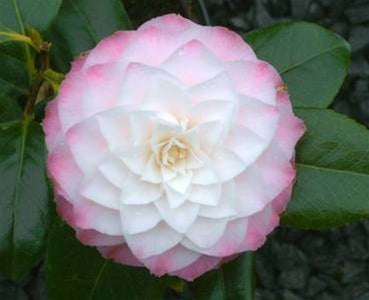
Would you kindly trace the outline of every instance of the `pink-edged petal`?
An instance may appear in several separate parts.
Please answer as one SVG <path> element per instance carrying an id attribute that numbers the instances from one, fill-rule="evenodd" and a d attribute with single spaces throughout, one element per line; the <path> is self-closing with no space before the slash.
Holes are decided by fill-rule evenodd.
<path id="1" fill-rule="evenodd" d="M 157 201 L 155 201 L 155 205 L 165 222 L 175 230 L 180 233 L 185 233 L 195 220 L 199 211 L 199 205 L 194 203 L 186 202 L 180 206 L 176 208 L 171 208 L 166 198 L 162 198 Z"/>
<path id="2" fill-rule="evenodd" d="M 53 149 L 58 143 L 62 138 L 61 126 L 58 111 L 58 103 L 57 98 L 50 102 L 49 102 L 45 110 L 45 117 L 43 121 L 43 129 L 45 133 L 45 137 L 46 145 L 50 153 Z"/>
<path id="3" fill-rule="evenodd" d="M 217 184 L 207 185 L 192 185 L 191 191 L 188 198 L 191 202 L 209 206 L 215 206 L 218 204 L 221 193 L 222 188 L 220 183 L 215 183 Z"/>
<path id="4" fill-rule="evenodd" d="M 120 82 L 125 69 L 125 65 L 118 63 L 112 63 L 104 65 L 96 65 L 85 71 L 73 72 L 71 71 L 63 82 L 60 89 L 58 97 L 58 107 L 61 124 L 64 133 L 69 129 L 69 128 L 98 113 L 110 109 L 116 105 L 120 88 Z"/>
<path id="5" fill-rule="evenodd" d="M 82 229 L 77 229 L 76 234 L 76 236 L 83 244 L 91 246 L 113 246 L 118 245 L 124 243 L 124 237 L 122 236 L 114 236 L 103 234 L 95 230 L 91 229 L 84 230 Z"/>
<path id="6" fill-rule="evenodd" d="M 199 26 L 187 18 L 183 18 L 181 15 L 177 14 L 168 14 L 158 17 L 154 18 L 146 22 L 139 27 L 138 30 L 142 30 L 147 28 L 154 27 L 164 30 L 179 32 L 195 27 Z"/>
<path id="7" fill-rule="evenodd" d="M 130 249 L 127 244 L 120 244 L 122 245 L 103 247 L 98 247 L 98 250 L 105 258 L 110 259 L 117 263 L 139 267 L 144 265 L 135 257 Z"/>
<path id="8" fill-rule="evenodd" d="M 147 231 L 153 228 L 160 222 L 162 218 L 153 204 L 145 205 L 126 205 L 122 204 L 120 208 L 121 221 L 122 225 L 123 232 L 127 234 L 135 234 Z"/>
<path id="9" fill-rule="evenodd" d="M 177 245 L 182 239 L 182 235 L 177 232 L 169 226 L 164 222 L 160 222 L 157 226 L 149 231 L 133 235 L 126 234 L 125 238 L 130 248 L 135 256 L 140 259 L 145 259 L 154 255 L 158 255 Z"/>
<path id="10" fill-rule="evenodd" d="M 124 235 L 121 228 L 119 211 L 117 210 L 111 209 L 104 207 L 86 199 L 80 198 L 78 202 L 74 204 L 74 225 L 82 229 L 93 229 L 102 233 L 109 235 Z"/>
<path id="11" fill-rule="evenodd" d="M 220 238 L 223 234 L 226 228 L 228 222 L 228 218 L 220 219 L 213 219 L 201 217 L 198 217 L 193 224 L 186 233 L 186 239 L 182 241 L 182 245 L 183 245 L 191 250 L 191 244 L 193 244 L 197 247 L 203 249 L 207 249 L 213 246 Z M 211 228 L 211 231 L 208 229 Z"/>
<path id="12" fill-rule="evenodd" d="M 254 52 L 250 46 L 246 44 L 243 38 L 235 32 L 228 29 L 224 27 L 216 26 L 203 26 L 197 30 L 195 34 L 195 37 L 203 42 L 203 44 L 219 58 L 223 61 L 244 60 L 256 60 L 256 56 Z"/>
<path id="13" fill-rule="evenodd" d="M 166 60 L 162 63 L 160 67 L 174 76 L 180 79 L 185 84 L 188 86 L 194 85 L 207 80 L 222 72 L 222 65 L 212 53 L 207 50 L 201 42 L 197 40 L 191 40 L 176 51 Z"/>
<path id="14" fill-rule="evenodd" d="M 294 154 L 294 149 L 297 142 L 299 140 L 306 130 L 306 126 L 304 125 L 303 121 L 293 115 L 291 104 L 289 100 L 288 94 L 285 92 L 278 92 L 277 96 L 278 102 L 277 106 L 281 115 L 277 131 L 275 135 L 275 139 L 287 157 L 292 158 Z"/>
<path id="15" fill-rule="evenodd" d="M 91 178 L 85 181 L 82 185 L 80 189 L 80 195 L 87 199 L 105 207 L 115 209 L 119 209 L 120 205 L 119 206 L 120 196 L 120 190 L 116 187 L 110 182 L 101 174 L 97 173 Z"/>
<path id="16" fill-rule="evenodd" d="M 118 31 L 113 34 L 103 39 L 90 51 L 85 63 L 84 64 L 83 69 L 86 69 L 92 66 L 99 64 L 104 64 L 119 61 L 127 47 L 129 43 L 131 43 L 135 35 L 134 32 L 126 31 Z"/>
<path id="17" fill-rule="evenodd" d="M 161 276 L 167 273 L 174 272 L 182 269 L 188 266 L 197 260 L 201 255 L 193 251 L 187 249 L 180 245 L 178 245 L 159 255 L 148 258 L 143 260 L 143 262 L 148 269 L 154 274 L 158 276 Z"/>
<path id="18" fill-rule="evenodd" d="M 276 102 L 276 89 L 281 83 L 280 77 L 275 69 L 270 65 L 262 61 L 234 61 L 226 64 L 226 68 L 236 86 L 237 90 L 242 94 L 259 100 L 267 104 L 274 105 Z"/>
<path id="19" fill-rule="evenodd" d="M 62 193 L 66 198 L 72 199 L 76 196 L 78 188 L 82 178 L 82 173 L 74 159 L 71 152 L 69 148 L 66 144 L 62 144 L 53 149 L 47 158 L 47 167 L 49 175 L 53 182 L 57 192 Z"/>
<path id="20" fill-rule="evenodd" d="M 79 167 L 86 173 L 91 173 L 96 170 L 97 166 L 106 158 L 109 153 L 107 142 L 101 134 L 96 119 L 91 118 L 76 125 L 69 129 L 66 135 L 66 138 L 69 145 L 72 153 Z"/>
<path id="21" fill-rule="evenodd" d="M 217 257 L 202 255 L 193 263 L 187 267 L 183 269 L 173 272 L 171 274 L 182 278 L 188 281 L 191 281 L 200 276 L 208 271 L 217 267 L 221 261 L 221 258 Z"/>

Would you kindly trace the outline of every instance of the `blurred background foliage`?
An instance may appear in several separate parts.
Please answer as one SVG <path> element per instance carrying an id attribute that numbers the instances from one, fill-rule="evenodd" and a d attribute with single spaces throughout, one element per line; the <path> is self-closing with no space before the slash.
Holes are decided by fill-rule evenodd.
<path id="1" fill-rule="evenodd" d="M 146 20 L 167 13 L 176 12 L 193 19 L 202 24 L 221 25 L 226 26 L 242 34 L 259 27 L 291 20 L 304 20 L 318 23 L 335 31 L 347 39 L 352 47 L 352 62 L 348 76 L 340 93 L 333 104 L 334 109 L 351 117 L 368 126 L 369 122 L 369 0 L 162 0 L 124 0 L 124 4 L 135 28 Z M 364 300 L 369 299 L 369 221 L 350 225 L 343 228 L 321 232 L 303 231 L 281 227 L 273 233 L 256 257 L 255 268 L 257 274 L 255 300 L 298 300 L 302 299 L 333 300 Z M 35 300 L 47 300 L 42 264 L 18 284 L 0 278 L 0 299 Z M 190 293 L 185 285 L 184 293 L 180 295 L 173 291 L 167 291 L 168 299 L 191 299 Z"/>

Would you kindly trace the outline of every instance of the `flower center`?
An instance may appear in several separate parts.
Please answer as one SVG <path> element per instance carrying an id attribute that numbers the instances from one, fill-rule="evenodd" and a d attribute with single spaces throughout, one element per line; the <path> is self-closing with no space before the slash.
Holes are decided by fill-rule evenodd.
<path id="1" fill-rule="evenodd" d="M 176 138 L 172 138 L 168 140 L 169 141 L 163 143 L 163 145 L 160 150 L 159 157 L 159 163 L 167 167 L 173 167 L 185 159 L 186 159 L 188 150 L 187 145 Z"/>

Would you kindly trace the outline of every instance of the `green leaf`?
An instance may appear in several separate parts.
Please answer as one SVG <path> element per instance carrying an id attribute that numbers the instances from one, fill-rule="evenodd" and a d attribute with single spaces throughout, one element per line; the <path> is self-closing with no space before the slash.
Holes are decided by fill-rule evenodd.
<path id="1" fill-rule="evenodd" d="M 131 267 L 113 263 L 104 259 L 95 248 L 82 245 L 74 236 L 73 230 L 62 222 L 56 221 L 50 237 L 47 253 L 46 266 L 46 276 L 50 300 L 83 299 L 99 300 L 114 299 L 150 300 L 161 299 L 166 287 L 166 278 L 158 278 L 150 275 L 147 269 Z"/>
<path id="2" fill-rule="evenodd" d="M 25 34 L 26 25 L 29 25 L 41 31 L 46 30 L 51 22 L 57 14 L 62 1 L 63 0 L 0 0 L 0 23 L 1 25 L 19 33 Z"/>
<path id="3" fill-rule="evenodd" d="M 56 15 L 58 11 L 62 1 L 60 0 L 0 0 L 0 27 L 3 32 L 7 30 L 11 33 L 16 32 L 26 37 L 26 30 L 27 26 L 31 26 L 41 31 L 45 31 Z M 34 66 L 34 56 L 30 49 L 28 44 L 22 44 L 22 53 L 21 57 L 14 56 L 14 50 L 12 56 L 25 62 L 30 81 L 35 73 Z M 1 57 L 0 59 L 0 63 L 3 64 Z M 0 52 L 3 52 L 1 48 L 0 47 Z M 2 92 L 0 88 L 0 95 Z"/>
<path id="4" fill-rule="evenodd" d="M 0 123 L 7 122 L 19 119 L 21 118 L 22 114 L 21 108 L 15 99 L 5 97 L 0 95 Z"/>
<path id="5" fill-rule="evenodd" d="M 365 127 L 346 117 L 330 110 L 322 109 L 296 109 L 297 115 L 305 121 L 308 130 L 297 149 L 297 164 L 298 170 L 297 179 L 292 198 L 284 215 L 283 222 L 285 224 L 304 229 L 324 229 L 345 224 L 349 222 L 361 220 L 369 217 L 369 132 Z"/>
<path id="6" fill-rule="evenodd" d="M 40 125 L 27 119 L 20 122 L 15 122 L 0 126 L 0 223 L 0 273 L 11 279 L 18 279 L 25 275 L 41 258 L 44 252 L 46 236 L 51 219 L 50 209 L 50 191 L 45 172 L 45 149 L 42 129 Z"/>
<path id="7" fill-rule="evenodd" d="M 347 73 L 350 59 L 350 49 L 349 45 L 345 40 L 335 33 L 315 24 L 303 22 L 294 22 L 274 25 L 256 30 L 246 35 L 245 39 L 252 47 L 255 51 L 258 57 L 270 63 L 278 70 L 287 86 L 294 106 L 297 107 L 306 107 L 325 108 L 332 102 L 339 90 Z"/>
<path id="8" fill-rule="evenodd" d="M 5 52 L 0 49 L 0 62 L 1 66 L 0 71 L 0 96 L 6 96 L 12 98 L 17 98 L 22 95 L 27 95 L 28 91 L 29 82 L 27 70 L 23 61 L 16 57 L 11 54 Z"/>
<path id="9" fill-rule="evenodd" d="M 191 292 L 196 300 L 252 300 L 253 298 L 254 281 L 253 254 L 249 252 L 250 253 L 245 253 L 231 262 L 224 265 L 220 268 L 209 272 L 189 284 Z"/>
<path id="10" fill-rule="evenodd" d="M 59 72 L 67 72 L 73 59 L 82 52 L 92 48 L 103 38 L 118 30 L 130 29 L 131 27 L 128 17 L 121 1 L 117 0 L 64 0 L 59 13 L 53 25 L 50 29 L 47 36 L 49 40 L 53 43 L 52 58 L 52 62 Z"/>

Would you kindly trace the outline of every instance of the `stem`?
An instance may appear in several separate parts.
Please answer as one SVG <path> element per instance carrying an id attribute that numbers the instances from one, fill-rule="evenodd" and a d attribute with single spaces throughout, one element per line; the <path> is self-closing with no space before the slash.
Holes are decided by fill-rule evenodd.
<path id="1" fill-rule="evenodd" d="M 254 253 L 252 252 L 247 252 L 243 255 L 245 255 L 245 269 L 247 273 L 247 277 L 246 288 L 247 293 L 245 299 L 246 300 L 252 300 L 254 299 L 255 285 L 255 278 L 254 259 Z"/>
<path id="2" fill-rule="evenodd" d="M 211 26 L 211 22 L 210 17 L 205 4 L 203 0 L 198 0 L 198 2 L 200 6 L 201 10 L 205 20 L 206 25 Z"/>
<path id="3" fill-rule="evenodd" d="M 39 47 L 40 49 L 39 57 L 40 55 L 41 66 L 37 73 L 36 77 L 32 83 L 30 90 L 30 92 L 26 105 L 24 112 L 24 117 L 33 117 L 35 106 L 39 91 L 44 81 L 44 77 L 43 75 L 45 71 L 49 68 L 49 51 L 51 46 L 52 45 L 46 42 L 42 42 Z"/>

